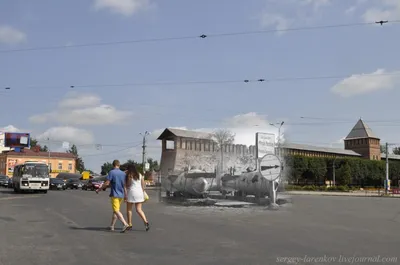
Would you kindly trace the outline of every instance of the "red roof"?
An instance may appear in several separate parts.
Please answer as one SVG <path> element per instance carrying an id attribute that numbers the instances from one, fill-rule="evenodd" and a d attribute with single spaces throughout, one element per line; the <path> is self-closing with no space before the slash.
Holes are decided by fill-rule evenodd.
<path id="1" fill-rule="evenodd" d="M 36 152 L 30 149 L 22 149 L 21 152 L 17 152 L 13 151 L 3 152 L 4 154 L 12 156 L 20 156 L 39 157 L 43 157 L 48 158 L 49 156 L 49 152 L 41 152 L 43 151 Z M 50 157 L 53 158 L 68 158 L 72 159 L 76 158 L 74 154 L 70 153 L 62 152 L 50 152 Z"/>

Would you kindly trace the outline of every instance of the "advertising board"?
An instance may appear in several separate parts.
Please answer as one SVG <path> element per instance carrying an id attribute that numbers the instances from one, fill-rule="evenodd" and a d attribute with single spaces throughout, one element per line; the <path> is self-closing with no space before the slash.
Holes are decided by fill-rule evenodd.
<path id="1" fill-rule="evenodd" d="M 14 133 L 6 132 L 4 138 L 4 145 L 5 147 L 16 148 L 29 148 L 30 146 L 30 134 L 28 133 Z"/>
<path id="2" fill-rule="evenodd" d="M 265 155 L 270 154 L 275 154 L 275 134 L 269 133 L 262 133 L 258 132 L 257 134 L 256 132 L 256 157 L 259 159 L 264 157 Z"/>

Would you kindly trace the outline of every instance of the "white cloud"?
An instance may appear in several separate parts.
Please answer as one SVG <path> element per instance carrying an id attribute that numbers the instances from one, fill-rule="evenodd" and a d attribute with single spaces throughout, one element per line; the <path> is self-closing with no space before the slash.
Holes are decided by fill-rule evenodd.
<path id="1" fill-rule="evenodd" d="M 275 29 L 280 31 L 288 29 L 291 23 L 291 20 L 288 19 L 283 16 L 278 14 L 264 13 L 263 12 L 261 19 L 261 26 L 267 28 L 274 25 Z M 281 34 L 282 34 L 282 32 L 278 33 Z"/>
<path id="2" fill-rule="evenodd" d="M 292 25 L 297 25 L 307 23 L 313 20 L 315 16 L 319 14 L 321 7 L 327 6 L 332 2 L 329 0 L 287 0 L 283 1 L 275 0 L 267 0 L 267 4 L 265 9 L 261 13 L 259 20 L 262 27 L 266 28 L 270 28 L 272 27 L 279 31 L 279 35 L 284 33 L 282 31 L 286 30 Z M 283 13 L 282 10 L 286 10 Z"/>
<path id="3" fill-rule="evenodd" d="M 330 5 L 331 4 L 331 0 L 303 0 L 302 4 L 303 3 L 305 5 L 312 5 L 316 11 L 321 7 Z"/>
<path id="4" fill-rule="evenodd" d="M 339 95 L 343 97 L 349 97 L 362 94 L 369 93 L 381 90 L 387 89 L 391 89 L 400 84 L 400 71 L 391 72 L 387 72 L 383 69 L 379 69 L 371 74 L 356 74 L 349 77 L 341 81 L 332 87 L 331 90 L 334 93 Z"/>
<path id="5" fill-rule="evenodd" d="M 102 99 L 98 96 L 93 94 L 81 94 L 77 92 L 73 92 L 68 94 L 67 94 L 65 98 L 64 99 L 60 101 L 59 106 L 61 108 L 77 108 L 85 106 L 88 107 L 99 105 L 100 105 Z"/>
<path id="6" fill-rule="evenodd" d="M 12 125 L 7 125 L 7 126 L 0 128 L 0 132 L 21 132 L 21 130 L 16 127 Z"/>
<path id="7" fill-rule="evenodd" d="M 60 147 L 62 142 L 70 142 L 70 144 L 80 145 L 93 144 L 94 142 L 94 138 L 93 134 L 89 131 L 82 129 L 75 128 L 75 127 L 64 126 L 62 127 L 53 127 L 47 130 L 41 134 L 37 136 L 37 140 L 47 141 L 52 142 L 60 142 Z"/>
<path id="8" fill-rule="evenodd" d="M 382 0 L 374 2 L 375 6 L 371 7 L 372 8 L 367 9 L 363 15 L 363 19 L 367 22 L 371 22 L 385 20 L 396 20 L 400 19 L 400 1 L 398 0 Z"/>
<path id="9" fill-rule="evenodd" d="M 0 25 L 0 43 L 11 44 L 15 44 L 23 42 L 26 40 L 26 34 L 21 31 L 10 26 L 4 25 Z"/>
<path id="10" fill-rule="evenodd" d="M 95 0 L 94 3 L 94 8 L 97 10 L 105 9 L 109 9 L 112 12 L 121 14 L 125 16 L 130 16 L 139 11 L 140 10 L 147 8 L 150 6 L 150 0 Z"/>
<path id="11" fill-rule="evenodd" d="M 349 7 L 349 8 L 345 10 L 345 13 L 348 15 L 350 15 L 354 13 L 356 9 L 356 6 L 353 6 Z"/>
<path id="12" fill-rule="evenodd" d="M 51 112 L 32 116 L 28 119 L 33 123 L 46 123 L 53 122 L 61 124 L 74 125 L 95 125 L 118 124 L 126 123 L 132 114 L 130 111 L 121 111 L 110 105 L 101 104 L 101 98 L 94 94 L 80 93 L 74 92 L 67 95 L 64 99 L 59 102 L 58 109 Z"/>

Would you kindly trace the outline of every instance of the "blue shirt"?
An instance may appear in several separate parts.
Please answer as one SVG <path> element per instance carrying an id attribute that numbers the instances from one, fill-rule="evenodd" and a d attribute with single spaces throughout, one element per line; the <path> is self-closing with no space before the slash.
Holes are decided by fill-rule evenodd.
<path id="1" fill-rule="evenodd" d="M 111 185 L 110 197 L 123 198 L 124 198 L 124 187 L 126 175 L 124 172 L 119 169 L 113 169 L 108 173 L 107 180 L 109 180 Z"/>

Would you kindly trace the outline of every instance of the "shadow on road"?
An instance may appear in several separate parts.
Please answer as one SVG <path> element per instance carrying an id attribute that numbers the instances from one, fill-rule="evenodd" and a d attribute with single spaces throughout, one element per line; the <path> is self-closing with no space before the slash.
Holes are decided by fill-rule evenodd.
<path id="1" fill-rule="evenodd" d="M 15 194 L 14 190 L 12 189 L 0 189 L 0 193 L 3 194 Z"/>
<path id="2" fill-rule="evenodd" d="M 75 230 L 81 230 L 92 231 L 109 232 L 119 232 L 121 231 L 121 227 L 120 229 L 116 229 L 113 231 L 109 230 L 109 228 L 107 227 L 70 227 L 70 229 Z M 134 232 L 145 232 L 145 230 L 144 229 L 140 230 L 141 229 L 132 229 L 125 232 L 127 232 L 133 231 Z"/>

